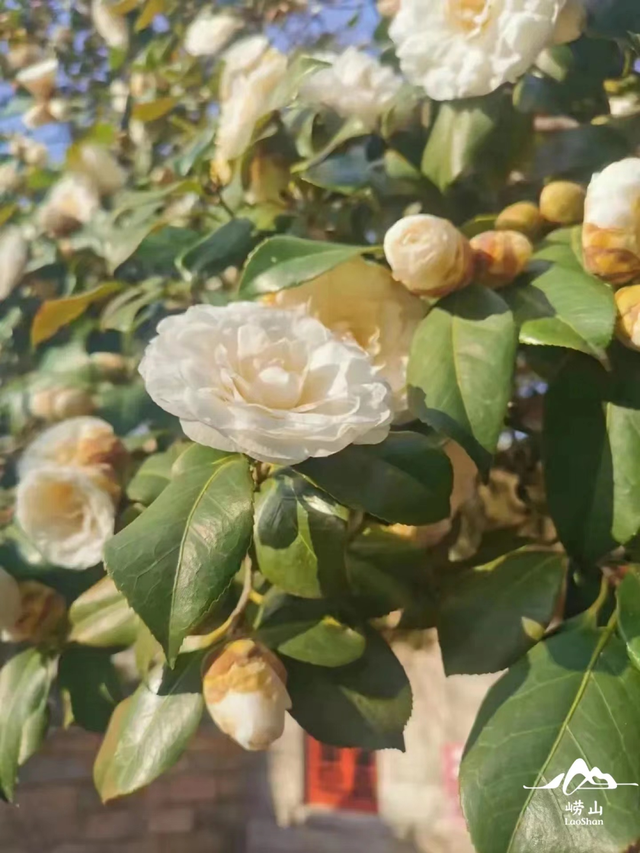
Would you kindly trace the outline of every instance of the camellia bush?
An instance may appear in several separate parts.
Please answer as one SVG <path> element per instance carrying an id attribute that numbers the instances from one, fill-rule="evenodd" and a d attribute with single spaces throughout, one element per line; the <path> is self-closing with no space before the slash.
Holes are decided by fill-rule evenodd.
<path id="1" fill-rule="evenodd" d="M 620 853 L 637 849 L 640 832 L 640 512 L 640 7 L 636 0 L 411 0 L 382 3 L 375 37 L 363 36 L 363 17 L 341 20 L 339 34 L 365 46 L 340 48 L 326 29 L 341 7 L 327 8 L 325 25 L 299 3 L 261 2 L 208 7 L 176 0 L 97 0 L 64 13 L 56 3 L 11 2 L 0 16 L 2 77 L 0 192 L 0 628 L 0 793 L 11 802 L 21 765 L 39 749 L 51 725 L 76 725 L 105 735 L 95 763 L 95 786 L 105 802 L 146 786 L 179 759 L 205 712 L 245 749 L 265 749 L 282 734 L 286 712 L 314 737 L 332 746 L 399 750 L 412 709 L 411 686 L 392 649 L 394 640 L 436 628 L 447 674 L 504 673 L 487 696 L 467 745 L 460 776 L 463 808 L 477 853 Z"/>

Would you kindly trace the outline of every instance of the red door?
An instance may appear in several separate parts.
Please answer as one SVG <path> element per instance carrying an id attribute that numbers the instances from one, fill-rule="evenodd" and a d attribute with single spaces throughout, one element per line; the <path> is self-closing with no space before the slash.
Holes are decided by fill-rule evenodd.
<path id="1" fill-rule="evenodd" d="M 364 750 L 338 748 L 325 745 L 306 735 L 306 800 L 308 804 L 325 806 L 337 810 L 373 813 L 377 813 L 377 780 L 375 754 Z"/>

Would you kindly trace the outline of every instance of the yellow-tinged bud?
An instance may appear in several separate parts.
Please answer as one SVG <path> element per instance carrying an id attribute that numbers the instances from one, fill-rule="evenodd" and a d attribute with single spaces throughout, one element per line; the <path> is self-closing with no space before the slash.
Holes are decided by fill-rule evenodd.
<path id="1" fill-rule="evenodd" d="M 586 192 L 581 185 L 568 181 L 554 181 L 545 186 L 540 196 L 540 210 L 543 217 L 549 222 L 558 226 L 570 226 L 579 224 L 583 221 Z"/>
<path id="2" fill-rule="evenodd" d="M 129 370 L 129 362 L 125 357 L 118 353 L 104 351 L 92 353 L 89 357 L 91 364 L 95 369 L 100 378 L 116 381 L 126 377 Z"/>
<path id="3" fill-rule="evenodd" d="M 33 392 L 30 399 L 30 410 L 33 416 L 48 421 L 56 421 L 79 416 L 89 415 L 94 411 L 95 407 L 92 397 L 85 390 L 78 388 L 50 387 Z"/>
<path id="4" fill-rule="evenodd" d="M 583 232 L 583 248 L 584 262 L 588 271 L 615 286 L 631 283 L 640 278 L 640 158 L 629 158 L 610 165 L 592 179 L 587 191 Z"/>
<path id="5" fill-rule="evenodd" d="M 544 219 L 537 205 L 531 202 L 524 201 L 513 204 L 504 209 L 499 215 L 496 220 L 495 225 L 496 230 L 517 231 L 524 234 L 532 240 L 540 236 L 544 228 Z"/>
<path id="6" fill-rule="evenodd" d="M 615 294 L 615 300 L 618 311 L 615 333 L 618 340 L 630 349 L 640 351 L 640 284 L 619 289 Z"/>
<path id="7" fill-rule="evenodd" d="M 66 616 L 67 610 L 64 598 L 55 590 L 37 581 L 23 581 L 18 583 L 20 598 L 20 613 L 17 620 L 12 627 L 7 629 L 3 634 L 12 642 L 30 642 L 36 644 L 53 640 L 62 634 L 66 626 Z"/>
<path id="8" fill-rule="evenodd" d="M 285 712 L 292 706 L 286 687 L 286 671 L 278 658 L 263 646 L 251 640 L 243 639 L 231 643 L 224 650 L 208 667 L 204 675 L 203 686 L 204 697 L 209 713 L 219 728 L 247 750 L 265 750 L 284 732 Z"/>
<path id="9" fill-rule="evenodd" d="M 514 281 L 526 268 L 531 258 L 533 251 L 533 247 L 529 239 L 523 234 L 517 231 L 488 231 L 474 237 L 471 241 L 471 246 L 474 252 L 476 271 L 476 281 L 491 288 L 499 288 L 507 285 Z"/>
<path id="10" fill-rule="evenodd" d="M 469 284 L 473 274 L 473 256 L 469 242 L 453 224 L 447 220 L 432 215 L 419 214 L 404 217 L 393 225 L 387 232 L 384 239 L 384 250 L 394 278 L 415 294 L 432 298 L 440 298 Z"/>

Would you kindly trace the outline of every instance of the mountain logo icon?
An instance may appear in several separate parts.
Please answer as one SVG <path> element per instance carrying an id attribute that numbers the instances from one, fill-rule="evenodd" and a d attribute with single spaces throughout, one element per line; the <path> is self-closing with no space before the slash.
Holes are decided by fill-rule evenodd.
<path id="1" fill-rule="evenodd" d="M 570 796 L 581 790 L 588 791 L 612 790 L 624 786 L 633 786 L 638 787 L 638 783 L 618 783 L 610 774 L 604 773 L 597 767 L 590 769 L 583 759 L 577 759 L 567 773 L 561 773 L 544 786 L 522 786 L 528 790 L 551 790 L 561 788 L 565 795 Z"/>

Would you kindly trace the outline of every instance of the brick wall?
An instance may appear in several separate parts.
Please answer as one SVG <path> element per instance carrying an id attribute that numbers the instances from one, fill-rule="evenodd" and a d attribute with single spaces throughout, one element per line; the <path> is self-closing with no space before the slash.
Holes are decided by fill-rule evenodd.
<path id="1" fill-rule="evenodd" d="M 143 791 L 104 806 L 95 791 L 92 780 L 92 764 L 101 739 L 78 730 L 60 731 L 50 736 L 44 749 L 23 768 L 16 807 L 0 804 L 0 853 L 164 853 L 244 853 L 247 802 L 261 757 L 244 752 L 228 739 L 217 734 L 212 726 L 205 726 L 195 737 L 189 750 L 176 767 Z"/>

